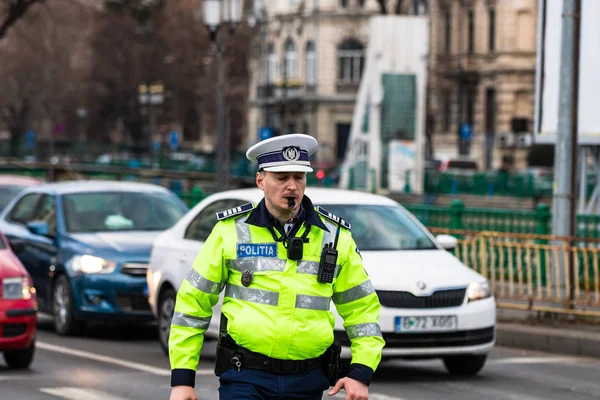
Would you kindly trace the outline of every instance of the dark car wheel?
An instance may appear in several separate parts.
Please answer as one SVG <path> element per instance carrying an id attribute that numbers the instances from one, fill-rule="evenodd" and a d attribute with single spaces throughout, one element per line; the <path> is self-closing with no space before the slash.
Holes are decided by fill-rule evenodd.
<path id="1" fill-rule="evenodd" d="M 56 332 L 61 335 L 75 335 L 81 333 L 84 327 L 84 322 L 76 319 L 73 314 L 73 300 L 71 288 L 68 279 L 63 275 L 57 278 L 53 288 L 53 313 L 54 327 Z"/>
<path id="2" fill-rule="evenodd" d="M 8 351 L 4 353 L 4 358 L 9 368 L 16 369 L 24 369 L 29 368 L 33 360 L 35 351 L 35 341 L 28 348 L 17 350 Z"/>
<path id="3" fill-rule="evenodd" d="M 158 306 L 158 332 L 160 344 L 164 352 L 168 355 L 168 345 L 171 323 L 175 307 L 176 295 L 175 291 L 170 287 L 161 294 Z"/>
<path id="4" fill-rule="evenodd" d="M 462 355 L 458 356 L 444 357 L 443 362 L 448 372 L 454 375 L 469 376 L 474 376 L 478 374 L 484 366 L 488 355 Z"/>

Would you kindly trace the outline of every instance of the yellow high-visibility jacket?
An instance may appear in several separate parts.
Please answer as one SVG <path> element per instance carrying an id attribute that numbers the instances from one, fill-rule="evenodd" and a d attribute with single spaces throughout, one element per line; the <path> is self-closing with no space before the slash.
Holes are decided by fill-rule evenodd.
<path id="1" fill-rule="evenodd" d="M 240 346 L 273 358 L 289 360 L 300 360 L 318 357 L 332 344 L 335 319 L 330 309 L 331 299 L 344 322 L 344 327 L 351 341 L 352 361 L 348 376 L 368 384 L 381 359 L 381 353 L 384 343 L 379 325 L 380 303 L 363 265 L 361 256 L 348 228 L 349 224 L 319 207 L 314 207 L 305 195 L 303 202 L 305 218 L 295 237 L 301 237 L 309 224 L 308 243 L 304 244 L 302 261 L 287 260 L 287 251 L 282 242 L 275 241 L 266 221 L 264 200 L 255 207 L 251 203 L 217 214 L 220 221 L 216 224 L 189 271 L 178 292 L 169 338 L 169 353 L 172 372 L 170 384 L 193 386 L 201 348 L 212 314 L 212 307 L 218 302 L 220 292 L 225 289 L 222 312 L 228 319 L 228 333 Z M 341 224 L 337 246 L 338 253 L 337 268 L 333 283 L 319 283 L 317 276 L 322 249 L 326 243 L 332 243 Z M 242 275 L 246 270 L 252 274 L 252 281 L 247 287 L 242 284 Z"/>

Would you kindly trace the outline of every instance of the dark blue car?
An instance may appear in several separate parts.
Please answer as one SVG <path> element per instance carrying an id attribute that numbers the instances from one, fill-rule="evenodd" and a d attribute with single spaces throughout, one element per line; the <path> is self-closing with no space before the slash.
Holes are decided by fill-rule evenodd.
<path id="1" fill-rule="evenodd" d="M 146 273 L 153 241 L 159 233 L 175 224 L 189 209 L 174 193 L 156 185 L 128 182 L 76 181 L 41 185 L 25 189 L 0 213 L 0 228 L 5 234 L 19 258 L 31 275 L 37 292 L 40 311 L 53 314 L 55 330 L 61 334 L 74 334 L 80 331 L 86 320 L 121 320 L 135 322 L 148 321 L 154 319 L 147 300 Z"/>

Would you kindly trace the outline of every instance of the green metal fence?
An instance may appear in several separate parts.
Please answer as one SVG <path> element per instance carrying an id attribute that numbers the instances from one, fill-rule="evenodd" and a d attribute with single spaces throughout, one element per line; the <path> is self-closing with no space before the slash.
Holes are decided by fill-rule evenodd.
<path id="1" fill-rule="evenodd" d="M 550 234 L 552 230 L 551 222 L 552 218 L 549 206 L 545 204 L 538 205 L 536 209 L 531 211 L 522 210 L 489 209 L 483 208 L 468 208 L 459 200 L 455 200 L 449 207 L 425 205 L 404 205 L 412 213 L 428 228 L 447 228 L 453 230 L 459 230 L 479 232 L 484 231 L 546 235 Z M 578 215 L 576 222 L 576 236 L 584 238 L 600 238 L 600 215 Z"/>
<path id="2" fill-rule="evenodd" d="M 412 213 L 428 228 L 449 228 L 453 230 L 482 231 L 492 231 L 514 233 L 529 233 L 548 234 L 551 216 L 548 205 L 542 204 L 535 211 L 476 208 L 466 208 L 462 201 L 456 199 L 449 207 L 425 205 L 404 205 Z"/>

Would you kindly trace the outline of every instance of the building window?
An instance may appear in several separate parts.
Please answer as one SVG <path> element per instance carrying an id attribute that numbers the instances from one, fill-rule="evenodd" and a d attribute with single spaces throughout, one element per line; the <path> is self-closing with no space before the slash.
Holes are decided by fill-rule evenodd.
<path id="1" fill-rule="evenodd" d="M 427 15 L 429 11 L 429 1 L 427 0 L 413 0 L 413 6 L 414 14 L 417 15 Z"/>
<path id="2" fill-rule="evenodd" d="M 364 0 L 358 0 L 358 6 L 362 8 L 365 6 L 366 1 Z"/>
<path id="3" fill-rule="evenodd" d="M 297 54 L 296 47 L 292 39 L 288 39 L 285 44 L 284 51 L 284 80 L 297 80 Z"/>
<path id="4" fill-rule="evenodd" d="M 493 136 L 495 132 L 496 120 L 496 89 L 491 87 L 486 89 L 486 135 Z"/>
<path id="5" fill-rule="evenodd" d="M 306 46 L 306 51 L 305 55 L 306 59 L 305 62 L 306 72 L 305 70 L 306 78 L 306 84 L 311 86 L 316 85 L 316 81 L 317 65 L 315 45 L 313 41 L 309 41 Z"/>
<path id="6" fill-rule="evenodd" d="M 451 105 L 451 96 L 449 92 L 446 92 L 443 96 L 443 128 L 444 132 L 448 132 L 450 130 L 452 121 L 451 118 L 451 110 L 452 112 Z"/>
<path id="7" fill-rule="evenodd" d="M 517 13 L 517 27 L 515 33 L 515 46 L 517 51 L 535 51 L 535 46 L 536 35 L 535 30 L 535 21 L 532 13 L 526 10 L 522 10 Z"/>
<path id="8" fill-rule="evenodd" d="M 348 0 L 340 0 L 340 6 L 343 8 L 347 8 L 348 6 Z"/>
<path id="9" fill-rule="evenodd" d="M 288 122 L 287 125 L 287 132 L 288 134 L 292 134 L 297 133 L 296 128 L 296 123 L 294 122 Z"/>
<path id="10" fill-rule="evenodd" d="M 357 39 L 346 39 L 338 48 L 338 82 L 347 84 L 352 83 L 359 83 L 361 78 L 364 65 L 365 54 L 363 45 Z"/>
<path id="11" fill-rule="evenodd" d="M 475 96 L 475 90 L 473 89 L 467 89 L 466 96 L 466 114 L 467 114 L 466 118 L 466 122 L 473 127 L 474 119 Z"/>
<path id="12" fill-rule="evenodd" d="M 444 50 L 445 54 L 450 54 L 451 50 L 451 32 L 452 26 L 451 13 L 449 8 L 445 10 L 444 15 L 444 21 L 445 41 Z"/>
<path id="13" fill-rule="evenodd" d="M 277 70 L 278 66 L 277 57 L 275 53 L 274 45 L 271 42 L 268 46 L 268 56 L 267 60 L 268 68 L 267 74 L 268 74 L 267 80 L 269 84 L 275 83 L 277 76 Z"/>
<path id="14" fill-rule="evenodd" d="M 489 9 L 489 42 L 488 44 L 489 52 L 494 52 L 495 50 L 495 9 L 491 8 L 492 9 Z"/>
<path id="15" fill-rule="evenodd" d="M 474 52 L 474 11 L 469 9 L 468 14 L 467 20 L 468 26 L 468 54 L 473 54 Z"/>

